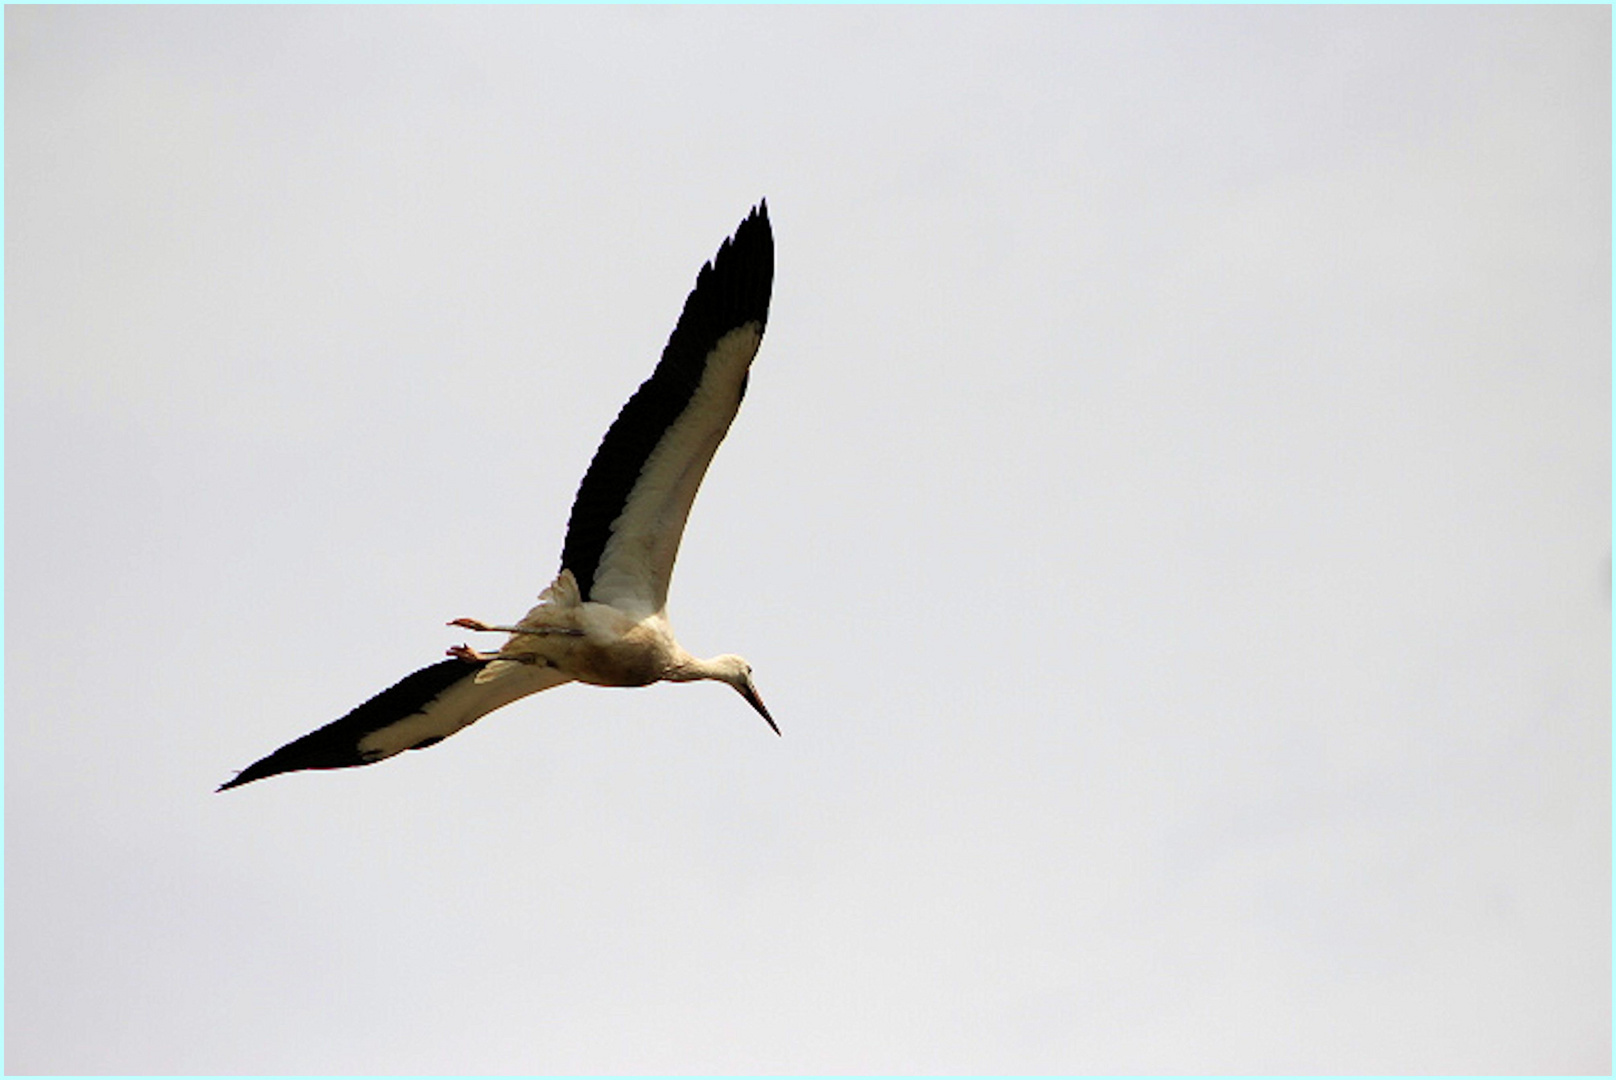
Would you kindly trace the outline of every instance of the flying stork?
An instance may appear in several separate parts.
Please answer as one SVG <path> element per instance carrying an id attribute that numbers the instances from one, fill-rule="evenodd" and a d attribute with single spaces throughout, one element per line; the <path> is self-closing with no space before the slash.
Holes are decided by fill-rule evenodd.
<path id="1" fill-rule="evenodd" d="M 686 652 L 674 638 L 666 612 L 666 596 L 683 529 L 703 475 L 739 408 L 767 320 L 773 273 L 773 240 L 765 202 L 760 202 L 701 270 L 656 368 L 612 422 L 581 483 L 571 512 L 558 574 L 529 612 L 513 626 L 495 626 L 464 617 L 447 624 L 472 630 L 505 632 L 510 636 L 496 653 L 477 652 L 462 644 L 448 650 L 449 658 L 416 671 L 330 724 L 286 744 L 220 786 L 221 791 L 285 772 L 369 765 L 407 750 L 429 747 L 511 702 L 571 681 L 607 686 L 643 686 L 659 681 L 716 680 L 731 686 L 780 734 L 753 683 L 750 665 L 734 654 L 702 661 Z"/>

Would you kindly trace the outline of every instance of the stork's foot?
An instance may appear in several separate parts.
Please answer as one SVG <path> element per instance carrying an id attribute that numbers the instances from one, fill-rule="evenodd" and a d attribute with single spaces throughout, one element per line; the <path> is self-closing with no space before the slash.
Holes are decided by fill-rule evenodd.
<path id="1" fill-rule="evenodd" d="M 500 629 L 489 625 L 479 620 L 468 618 L 458 618 L 451 621 L 446 625 L 459 627 L 480 632 L 493 632 Z"/>

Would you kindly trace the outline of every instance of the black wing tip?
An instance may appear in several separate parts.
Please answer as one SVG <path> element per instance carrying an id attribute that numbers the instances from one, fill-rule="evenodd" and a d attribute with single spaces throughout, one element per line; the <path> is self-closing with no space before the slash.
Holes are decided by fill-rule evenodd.
<path id="1" fill-rule="evenodd" d="M 252 764 L 216 789 L 218 793 L 276 775 L 296 771 L 347 768 L 370 764 L 379 759 L 362 756 L 358 748 L 363 737 L 423 710 L 450 687 L 480 670 L 487 662 L 472 663 L 456 658 L 443 660 L 412 673 L 349 712 L 341 718 L 284 745 Z"/>
<path id="2" fill-rule="evenodd" d="M 341 748 L 331 745 L 331 740 L 314 740 L 313 736 L 321 734 L 324 728 L 287 744 L 244 769 L 232 779 L 220 785 L 214 792 L 219 793 L 273 776 L 297 771 L 351 767 L 370 763 L 358 754 L 356 738 L 349 747 Z"/>
<path id="3" fill-rule="evenodd" d="M 265 769 L 261 770 L 257 767 L 263 764 L 266 759 L 238 773 L 236 777 L 222 784 L 215 789 L 215 793 L 220 793 L 276 774 L 276 772 Z"/>
<path id="4" fill-rule="evenodd" d="M 726 331 L 753 321 L 766 328 L 774 274 L 774 242 L 765 199 L 760 199 L 730 237 L 726 238 L 711 261 L 703 265 L 680 320 L 683 325 L 689 320 L 712 324 L 702 329 Z"/>
<path id="5" fill-rule="evenodd" d="M 242 770 L 232 779 L 220 785 L 214 792 L 219 793 L 263 779 L 284 773 L 303 769 L 341 767 L 335 764 L 327 765 L 299 764 L 299 759 L 307 760 L 305 748 L 298 746 L 308 735 L 284 746 Z"/>

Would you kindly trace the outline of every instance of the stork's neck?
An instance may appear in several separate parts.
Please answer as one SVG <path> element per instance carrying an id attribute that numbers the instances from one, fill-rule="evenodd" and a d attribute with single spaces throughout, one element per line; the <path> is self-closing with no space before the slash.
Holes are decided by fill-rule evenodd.
<path id="1" fill-rule="evenodd" d="M 739 671 L 738 658 L 726 655 L 708 659 L 701 659 L 680 650 L 663 677 L 666 681 L 684 682 L 711 680 L 734 684 Z"/>

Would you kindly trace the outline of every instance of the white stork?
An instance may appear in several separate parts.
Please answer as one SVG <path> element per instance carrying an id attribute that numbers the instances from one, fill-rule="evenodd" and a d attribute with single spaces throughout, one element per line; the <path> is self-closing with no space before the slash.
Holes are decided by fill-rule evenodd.
<path id="1" fill-rule="evenodd" d="M 515 626 L 491 626 L 474 619 L 456 619 L 448 625 L 511 635 L 497 653 L 480 653 L 462 645 L 449 650 L 450 658 L 416 671 L 341 718 L 276 750 L 221 786 L 220 791 L 285 772 L 367 765 L 407 750 L 429 747 L 507 703 L 571 681 L 608 686 L 643 686 L 659 681 L 717 680 L 731 685 L 779 733 L 753 683 L 749 663 L 734 654 L 703 661 L 687 653 L 672 636 L 665 600 L 684 525 L 706 468 L 738 411 L 767 320 L 773 273 L 773 240 L 765 203 L 760 203 L 701 270 L 658 365 L 612 423 L 580 485 L 570 516 L 559 575 Z"/>

